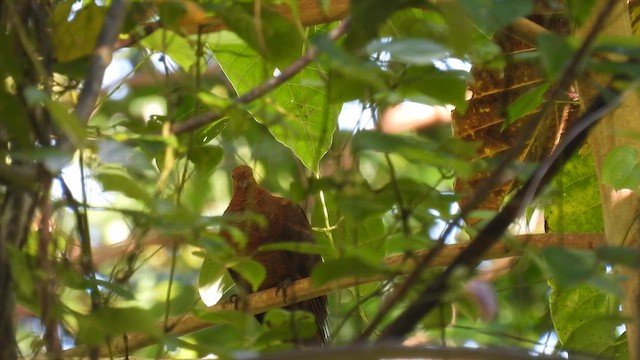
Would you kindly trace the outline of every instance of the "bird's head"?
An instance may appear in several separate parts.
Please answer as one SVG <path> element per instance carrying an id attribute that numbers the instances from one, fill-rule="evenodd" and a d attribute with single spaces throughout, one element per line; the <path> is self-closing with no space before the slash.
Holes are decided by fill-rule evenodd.
<path id="1" fill-rule="evenodd" d="M 234 191 L 239 190 L 243 191 L 248 189 L 251 186 L 257 184 L 253 176 L 253 171 L 249 166 L 245 165 L 239 165 L 232 170 L 232 175 Z"/>

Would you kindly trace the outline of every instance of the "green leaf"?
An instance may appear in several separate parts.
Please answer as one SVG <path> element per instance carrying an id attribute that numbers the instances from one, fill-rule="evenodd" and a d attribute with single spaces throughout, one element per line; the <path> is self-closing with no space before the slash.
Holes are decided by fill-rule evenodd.
<path id="1" fill-rule="evenodd" d="M 224 152 L 221 146 L 210 145 L 206 145 L 190 149 L 186 157 L 195 165 L 196 171 L 200 172 L 204 175 L 210 175 L 215 169 L 218 164 L 222 159 Z"/>
<path id="2" fill-rule="evenodd" d="M 596 254 L 598 259 L 612 265 L 622 265 L 634 268 L 640 268 L 640 250 L 638 249 L 627 246 L 609 246 L 603 245 L 596 248 Z"/>
<path id="3" fill-rule="evenodd" d="M 596 4 L 596 0 L 568 0 L 566 6 L 571 17 L 575 21 L 578 26 L 581 26 L 590 16 L 595 4 Z"/>
<path id="4" fill-rule="evenodd" d="M 511 24 L 517 17 L 529 15 L 533 10 L 533 4 L 531 0 L 466 0 L 459 3 L 467 10 L 468 15 L 475 20 L 474 24 L 487 34 L 491 35 L 496 31 Z"/>
<path id="5" fill-rule="evenodd" d="M 288 242 L 280 242 L 269 244 L 263 245 L 259 247 L 259 251 L 271 251 L 278 250 L 289 251 L 298 253 L 311 254 L 321 254 L 323 251 L 323 247 L 318 244 L 296 241 L 292 241 Z"/>
<path id="6" fill-rule="evenodd" d="M 254 14 L 254 5 L 231 2 L 216 7 L 216 14 L 220 16 L 226 25 L 240 37 L 255 51 L 260 54 L 268 61 L 280 67 L 288 66 L 290 62 L 301 56 L 303 43 L 300 30 L 289 20 L 267 7 L 262 7 L 259 14 Z"/>
<path id="7" fill-rule="evenodd" d="M 476 145 L 472 143 L 459 141 L 452 139 L 441 142 L 425 138 L 420 138 L 413 136 L 393 134 L 388 134 L 372 131 L 361 131 L 354 136 L 352 147 L 355 152 L 368 150 L 381 152 L 394 153 L 403 157 L 410 162 L 417 162 L 447 169 L 452 169 L 460 176 L 465 176 L 474 172 L 473 164 L 469 161 L 475 156 Z"/>
<path id="8" fill-rule="evenodd" d="M 198 289 L 200 297 L 206 306 L 211 306 L 217 303 L 221 298 L 223 294 L 222 283 L 223 276 L 227 273 L 227 267 L 221 262 L 208 257 L 204 259 L 200 271 L 198 281 Z"/>
<path id="9" fill-rule="evenodd" d="M 593 320 L 601 319 L 609 317 L 618 313 L 618 304 L 612 296 L 597 288 L 584 284 L 576 287 L 568 288 L 563 287 L 556 283 L 552 282 L 550 284 L 553 289 L 549 300 L 549 304 L 554 327 L 561 343 L 566 344 L 581 327 Z M 604 329 L 593 328 L 592 332 L 597 333 Z M 618 323 L 623 323 L 620 319 Z"/>
<path id="10" fill-rule="evenodd" d="M 581 251 L 572 249 L 568 249 L 560 247 L 547 247 L 542 250 L 542 255 L 550 269 L 551 273 L 560 286 L 567 287 L 574 286 L 584 282 L 596 274 L 597 266 L 597 260 L 595 254 L 590 251 Z"/>
<path id="11" fill-rule="evenodd" d="M 573 155 L 561 170 L 559 174 L 554 177 L 553 184 L 555 189 L 553 193 L 553 201 L 545 207 L 547 226 L 550 232 L 558 233 L 567 232 L 602 232 L 604 228 L 600 194 L 592 156 L 587 145 L 577 153 Z"/>
<path id="12" fill-rule="evenodd" d="M 325 37 L 320 36 L 312 39 L 313 44 L 321 51 L 320 61 L 331 68 L 328 87 L 330 94 L 331 103 L 340 103 L 356 99 L 366 98 L 373 92 L 388 92 L 389 88 L 386 82 L 385 75 L 380 67 L 380 65 L 368 58 L 364 59 L 359 58 L 330 41 Z"/>
<path id="13" fill-rule="evenodd" d="M 503 129 L 505 129 L 510 125 L 519 119 L 535 111 L 542 103 L 544 99 L 544 95 L 549 88 L 549 84 L 545 83 L 534 87 L 530 89 L 520 96 L 512 103 L 507 107 L 507 117 L 503 125 Z"/>
<path id="14" fill-rule="evenodd" d="M 170 57 L 174 61 L 183 68 L 187 72 L 196 60 L 195 51 L 184 37 L 176 33 L 162 28 L 156 31 L 139 41 L 141 45 L 154 51 L 162 52 Z"/>
<path id="15" fill-rule="evenodd" d="M 446 105 L 450 104 L 455 106 L 457 111 L 464 112 L 468 105 L 465 97 L 470 76 L 468 72 L 460 70 L 441 70 L 431 66 L 412 66 L 404 71 L 397 87 L 397 91 L 408 99 L 430 105 Z"/>
<path id="16" fill-rule="evenodd" d="M 94 175 L 97 181 L 101 184 L 104 191 L 112 191 L 119 192 L 130 198 L 142 201 L 145 205 L 150 206 L 153 202 L 153 197 L 142 187 L 140 183 L 129 177 L 121 174 L 102 172 Z"/>
<path id="17" fill-rule="evenodd" d="M 136 172 L 147 171 L 156 171 L 151 165 L 147 158 L 142 154 L 140 150 L 132 147 L 125 143 L 108 139 L 99 139 L 96 143 L 98 157 L 103 164 L 118 165 L 130 170 L 135 170 Z M 166 145 L 163 143 L 155 141 L 145 142 L 147 141 L 139 141 L 140 144 L 148 145 L 150 148 L 153 145 L 157 145 L 158 151 L 163 151 Z"/>
<path id="18" fill-rule="evenodd" d="M 636 57 L 640 55 L 640 39 L 636 36 L 620 36 L 610 35 L 608 36 L 600 36 L 596 39 L 596 43 L 594 48 L 594 52 L 605 52 L 614 53 Z M 618 61 L 612 62 L 622 67 L 632 65 L 638 65 L 636 64 L 626 64 Z"/>
<path id="19" fill-rule="evenodd" d="M 54 52 L 56 57 L 59 62 L 67 62 L 90 54 L 93 52 L 97 38 L 102 28 L 106 14 L 106 7 L 97 6 L 94 2 L 90 2 L 75 13 L 71 14 L 71 8 L 76 1 L 67 0 L 58 4 L 55 8 L 52 16 L 53 30 L 53 34 L 51 38 L 53 42 Z M 73 15 L 71 19 L 68 18 Z"/>
<path id="20" fill-rule="evenodd" d="M 352 0 L 350 5 L 351 21 L 350 30 L 345 41 L 346 48 L 355 49 L 359 48 L 378 36 L 378 30 L 394 12 L 414 5 L 421 4 L 421 1 L 405 0 L 397 0 L 393 1 L 381 0 Z"/>
<path id="21" fill-rule="evenodd" d="M 557 34 L 549 33 L 545 33 L 538 36 L 538 50 L 541 56 L 542 64 L 551 80 L 556 80 L 560 76 L 571 59 L 575 50 L 577 47 L 577 43 L 575 39 L 562 36 Z"/>
<path id="22" fill-rule="evenodd" d="M 376 275 L 381 275 L 385 272 L 382 267 L 365 262 L 360 258 L 352 256 L 343 258 L 327 260 L 317 265 L 312 272 L 312 279 L 315 285 L 320 286 L 333 281 L 345 278 L 364 278 Z"/>
<path id="23" fill-rule="evenodd" d="M 160 339 L 162 334 L 161 330 L 156 325 L 157 320 L 151 316 L 147 310 L 135 307 L 125 308 L 107 308 L 103 307 L 96 310 L 89 315 L 77 315 L 78 327 L 78 342 L 84 344 L 97 345 L 111 339 L 119 337 L 126 333 L 135 332 L 140 332 L 149 335 L 155 339 Z"/>
<path id="24" fill-rule="evenodd" d="M 412 38 L 406 39 L 378 40 L 371 42 L 367 47 L 368 53 L 376 53 L 387 52 L 395 60 L 406 64 L 423 65 L 431 65 L 434 60 L 440 60 L 449 56 L 450 50 L 446 47 L 434 41 L 428 39 Z"/>
<path id="25" fill-rule="evenodd" d="M 65 106 L 57 102 L 51 100 L 46 102 L 45 104 L 56 124 L 62 131 L 76 148 L 82 148 L 86 137 L 86 131 L 85 127 L 78 117 Z"/>
<path id="26" fill-rule="evenodd" d="M 77 148 L 82 148 L 86 137 L 86 130 L 83 124 L 71 110 L 62 104 L 53 100 L 43 91 L 31 87 L 25 90 L 25 96 L 30 104 L 34 104 L 41 103 L 45 105 L 55 123 L 66 136 L 73 145 Z"/>
<path id="27" fill-rule="evenodd" d="M 420 321 L 422 328 L 427 329 L 444 329 L 453 322 L 454 314 L 454 306 L 450 303 L 446 303 L 438 306 L 425 317 Z"/>
<path id="28" fill-rule="evenodd" d="M 211 311 L 194 309 L 195 315 L 202 319 L 215 325 L 228 324 L 236 329 L 245 336 L 250 337 L 257 337 L 261 332 L 260 325 L 254 316 L 241 311 L 229 310 L 223 310 Z"/>
<path id="29" fill-rule="evenodd" d="M 317 332 L 317 326 L 315 322 L 313 314 L 303 311 L 288 311 L 280 309 L 267 311 L 263 319 L 263 324 L 268 330 L 257 339 L 257 344 L 264 344 L 266 347 L 271 348 L 270 344 L 274 342 L 281 341 L 308 339 L 312 338 Z"/>
<path id="30" fill-rule="evenodd" d="M 638 156 L 638 150 L 630 145 L 616 147 L 610 150 L 603 161 L 602 178 L 603 183 L 612 185 L 615 190 L 627 189 L 636 190 L 640 184 L 640 164 Z"/>
<path id="31" fill-rule="evenodd" d="M 262 283 L 266 277 L 266 271 L 264 267 L 258 262 L 251 259 L 244 259 L 232 266 L 231 269 L 241 275 L 241 277 L 248 281 L 252 288 L 253 293 L 257 290 Z"/>
<path id="32" fill-rule="evenodd" d="M 11 273 L 14 285 L 20 298 L 23 298 L 28 301 L 33 301 L 36 295 L 35 288 L 36 290 L 36 281 L 34 271 L 34 259 L 30 257 L 23 251 L 9 244 L 6 247 L 8 257 L 11 267 Z"/>
<path id="33" fill-rule="evenodd" d="M 618 359 L 629 358 L 623 355 L 628 352 L 628 344 L 621 340 L 617 330 L 623 323 L 622 317 L 615 315 L 606 315 L 600 317 L 592 318 L 585 321 L 579 326 L 575 328 L 564 344 L 564 348 L 572 350 L 580 354 L 592 354 L 596 355 L 600 358 L 613 359 Z"/>
<path id="34" fill-rule="evenodd" d="M 330 147 L 335 129 L 339 105 L 328 103 L 328 97 L 322 82 L 321 70 L 312 65 L 300 71 L 300 73 L 265 97 L 253 102 L 249 109 L 258 121 L 267 127 L 276 140 L 292 150 L 305 166 L 313 171 L 317 171 L 319 161 Z M 246 46 L 227 45 L 220 46 L 210 43 L 221 66 L 239 94 L 246 93 L 272 76 L 276 69 L 268 66 L 256 53 Z"/>
<path id="35" fill-rule="evenodd" d="M 3 119 L 2 126 L 6 128 L 7 133 L 10 134 L 18 146 L 18 148 L 28 148 L 31 144 L 29 124 L 24 108 L 21 103 L 15 95 L 4 91 L 0 91 L 0 113 L 5 114 L 11 114 L 11 116 Z M 0 68 L 2 67 L 2 63 L 0 61 Z"/>

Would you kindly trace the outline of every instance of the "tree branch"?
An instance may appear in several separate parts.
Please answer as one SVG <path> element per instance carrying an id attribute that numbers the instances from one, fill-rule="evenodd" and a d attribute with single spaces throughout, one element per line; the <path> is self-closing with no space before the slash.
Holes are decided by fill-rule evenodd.
<path id="1" fill-rule="evenodd" d="M 545 101 L 537 115 L 527 121 L 523 126 L 513 146 L 505 151 L 500 162 L 492 171 L 491 176 L 488 177 L 477 186 L 473 195 L 462 209 L 456 218 L 449 222 L 440 237 L 440 243 L 420 261 L 416 270 L 408 276 L 407 280 L 397 288 L 385 306 L 389 309 L 404 297 L 412 286 L 420 279 L 421 268 L 426 268 L 427 266 L 444 246 L 444 240 L 459 223 L 463 219 L 467 218 L 470 213 L 478 206 L 498 183 L 509 166 L 527 144 L 531 133 L 535 133 L 544 115 L 553 108 L 555 102 L 569 86 L 578 73 L 583 58 L 588 55 L 595 41 L 596 36 L 602 28 L 604 20 L 600 20 L 590 29 L 590 33 L 585 39 L 580 48 L 576 51 L 558 80 L 545 94 Z M 374 329 L 382 320 L 386 312 L 383 308 L 362 333 L 358 340 L 365 340 L 373 333 Z M 512 220 L 498 219 L 501 214 L 506 215 L 506 208 L 493 219 L 499 221 L 507 221 L 500 232 L 485 234 L 492 238 L 503 232 Z M 607 13 L 601 13 L 600 18 L 605 17 Z M 410 322 L 419 320 L 406 318 Z M 446 290 L 444 288 L 440 288 L 438 292 Z M 446 287 L 446 282 L 440 285 Z M 514 218 L 518 214 L 512 214 Z"/>
<path id="2" fill-rule="evenodd" d="M 602 234 L 588 234 L 536 234 L 515 236 L 514 244 L 498 243 L 493 245 L 482 255 L 482 260 L 489 260 L 523 255 L 526 249 L 539 249 L 551 246 L 560 246 L 573 249 L 590 250 L 596 249 L 604 240 Z M 295 303 L 331 293 L 338 290 L 388 279 L 387 274 L 365 278 L 347 278 L 319 287 L 314 287 L 310 278 L 301 279 L 291 284 L 288 288 L 287 304 Z M 276 295 L 276 289 L 269 289 L 255 293 L 249 294 L 243 300 L 243 307 L 249 314 L 257 314 L 283 306 L 282 297 Z M 170 318 L 167 323 L 168 335 L 179 336 L 207 328 L 216 325 L 205 321 L 192 314 Z M 447 266 L 466 250 L 471 243 L 447 245 L 428 266 L 433 267 L 440 267 Z M 385 261 L 388 266 L 396 269 L 400 275 L 412 272 L 416 264 L 414 258 L 422 257 L 430 251 L 424 250 L 415 253 L 416 257 L 408 257 L 404 255 L 389 256 Z M 156 340 L 146 334 L 138 333 L 127 335 L 127 350 L 132 351 L 154 344 Z M 207 309 L 209 311 L 235 310 L 235 304 L 228 301 L 224 301 Z M 125 344 L 119 339 L 113 342 L 110 349 L 113 355 L 121 355 L 125 353 Z M 78 356 L 86 353 L 86 347 L 81 346 L 66 351 L 64 356 Z M 100 350 L 101 355 L 109 355 L 109 347 L 103 346 Z M 164 320 L 157 325 L 159 329 L 164 328 Z"/>
<path id="3" fill-rule="evenodd" d="M 404 336 L 411 331 L 422 318 L 440 304 L 443 297 L 449 289 L 450 279 L 457 269 L 462 268 L 473 269 L 481 259 L 481 255 L 495 244 L 497 235 L 504 233 L 508 226 L 551 179 L 577 149 L 581 146 L 589 131 L 598 120 L 617 107 L 625 94 L 621 94 L 607 104 L 602 98 L 598 98 L 569 132 L 563 141 L 554 151 L 538 168 L 528 181 L 491 221 L 484 227 L 478 235 L 469 245 L 447 268 L 443 273 L 421 292 L 418 300 L 414 302 L 383 331 L 379 341 L 383 341 Z"/>
<path id="4" fill-rule="evenodd" d="M 106 16 L 93 53 L 85 79 L 83 87 L 78 97 L 78 101 L 75 112 L 80 121 L 84 123 L 88 121 L 96 103 L 101 87 L 106 67 L 110 64 L 113 52 L 113 46 L 118 36 L 126 11 L 128 1 L 124 0 L 113 0 Z"/>

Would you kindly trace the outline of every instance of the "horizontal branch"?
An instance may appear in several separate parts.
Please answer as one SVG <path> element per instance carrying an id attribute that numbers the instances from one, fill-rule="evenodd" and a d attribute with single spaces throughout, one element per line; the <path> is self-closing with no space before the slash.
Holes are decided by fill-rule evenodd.
<path id="1" fill-rule="evenodd" d="M 527 248 L 539 249 L 552 246 L 560 246 L 573 249 L 592 250 L 605 243 L 603 234 L 533 234 L 516 236 L 512 244 L 499 243 L 491 247 L 483 256 L 482 260 L 489 260 L 522 255 Z M 320 287 L 314 287 L 310 278 L 301 279 L 291 284 L 287 289 L 287 304 L 303 301 L 355 286 L 385 280 L 389 276 L 381 275 L 364 278 L 345 278 Z M 276 296 L 276 289 L 269 289 L 248 295 L 242 301 L 243 309 L 250 314 L 259 314 L 284 305 L 281 296 Z M 177 316 L 167 320 L 168 335 L 180 336 L 216 325 L 203 320 L 192 314 Z M 429 267 L 439 267 L 446 266 L 468 247 L 468 243 L 457 244 L 447 245 L 431 263 Z M 397 267 L 401 273 L 407 273 L 413 270 L 415 260 L 405 255 L 395 255 L 386 258 L 386 264 L 392 267 Z M 140 333 L 127 335 L 127 348 L 132 351 L 154 344 L 154 339 L 146 334 Z M 208 311 L 234 310 L 236 306 L 231 302 L 224 300 L 219 303 L 208 308 Z M 125 354 L 125 345 L 122 340 L 118 339 L 111 344 L 112 355 L 121 355 Z M 86 349 L 81 346 L 66 351 L 64 356 L 78 356 L 85 353 Z M 429 250 L 416 251 L 416 258 L 424 256 Z M 107 346 L 100 348 L 100 354 L 105 355 L 109 354 Z M 158 328 L 164 328 L 165 321 L 158 324 Z"/>

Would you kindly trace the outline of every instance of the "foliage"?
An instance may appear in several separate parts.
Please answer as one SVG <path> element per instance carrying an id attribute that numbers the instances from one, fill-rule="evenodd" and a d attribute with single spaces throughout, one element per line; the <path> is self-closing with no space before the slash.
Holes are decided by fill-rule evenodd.
<path id="1" fill-rule="evenodd" d="M 207 307 L 237 291 L 226 273 L 231 267 L 256 288 L 266 275 L 260 263 L 238 255 L 219 233 L 225 228 L 239 245 L 247 240 L 221 216 L 231 195 L 229 171 L 237 164 L 251 164 L 263 187 L 301 203 L 316 233 L 317 245 L 277 244 L 280 249 L 318 253 L 325 259 L 312 273 L 315 286 L 356 278 L 361 284 L 329 293 L 333 344 L 349 344 L 373 330 L 381 332 L 411 304 L 421 302 L 420 292 L 444 271 L 426 267 L 410 275 L 419 280 L 411 284 L 399 273 L 411 271 L 384 261 L 391 255 L 406 254 L 405 264 L 419 259 L 412 252 L 473 238 L 499 208 L 464 213 L 468 227 L 459 219 L 460 205 L 481 187 L 469 189 L 470 193 L 454 191 L 454 181 L 469 181 L 480 172 L 496 182 L 513 181 L 514 193 L 529 175 L 516 173 L 539 164 L 489 152 L 485 139 L 453 134 L 448 126 L 429 126 L 406 133 L 385 132 L 388 110 L 406 101 L 432 106 L 453 105 L 460 116 L 474 116 L 474 110 L 467 111 L 467 86 L 474 84 L 474 75 L 453 65 L 456 59 L 478 68 L 505 73 L 508 63 L 536 64 L 542 81 L 511 99 L 489 105 L 503 114 L 497 135 L 516 141 L 526 117 L 560 98 L 550 96 L 562 79 L 579 80 L 590 70 L 617 77 L 609 96 L 613 98 L 638 82 L 638 39 L 603 38 L 580 54 L 583 40 L 567 34 L 542 34 L 531 53 L 507 56 L 494 41 L 517 18 L 551 8 L 566 20 L 580 26 L 597 13 L 594 1 L 481 0 L 437 3 L 424 1 L 351 1 L 348 24 L 340 18 L 305 20 L 311 6 L 321 14 L 337 5 L 330 1 L 132 1 L 121 26 L 104 79 L 96 66 L 105 27 L 115 26 L 109 13 L 120 1 L 54 1 L 50 3 L 2 1 L 0 47 L 0 71 L 2 76 L 0 138 L 0 198 L 3 202 L 0 265 L 10 264 L 19 317 L 16 339 L 23 355 L 78 346 L 102 346 L 126 333 L 142 333 L 155 345 L 134 351 L 138 356 L 227 356 L 248 351 L 272 352 L 291 348 L 299 333 L 313 335 L 315 323 L 309 314 L 270 309 L 262 325 L 241 310 L 208 311 Z M 637 266 L 638 253 L 612 247 L 582 252 L 557 246 L 538 251 L 526 248 L 521 259 L 480 263 L 479 272 L 457 268 L 436 310 L 420 320 L 403 339 L 437 345 L 514 347 L 529 352 L 584 354 L 628 357 L 619 306 L 621 280 L 610 267 Z M 532 206 L 545 207 L 548 233 L 603 232 L 602 217 L 594 166 L 589 151 L 584 148 L 571 157 L 549 188 Z M 620 147 L 606 156 L 604 181 L 618 189 L 638 189 L 638 154 L 634 147 Z M 77 109 L 96 80 L 102 83 L 92 116 L 87 120 Z M 194 318 L 212 325 L 174 338 L 170 323 Z M 6 240 L 21 226 L 14 218 L 27 218 L 25 239 Z M 24 202 L 34 199 L 37 216 L 25 206 L 11 205 L 18 194 Z M 407 294 L 396 303 L 388 302 L 407 283 Z M 496 172 L 501 161 L 509 161 L 508 172 Z M 544 141 L 530 133 L 525 144 Z M 440 235 L 448 225 L 453 232 Z"/>

